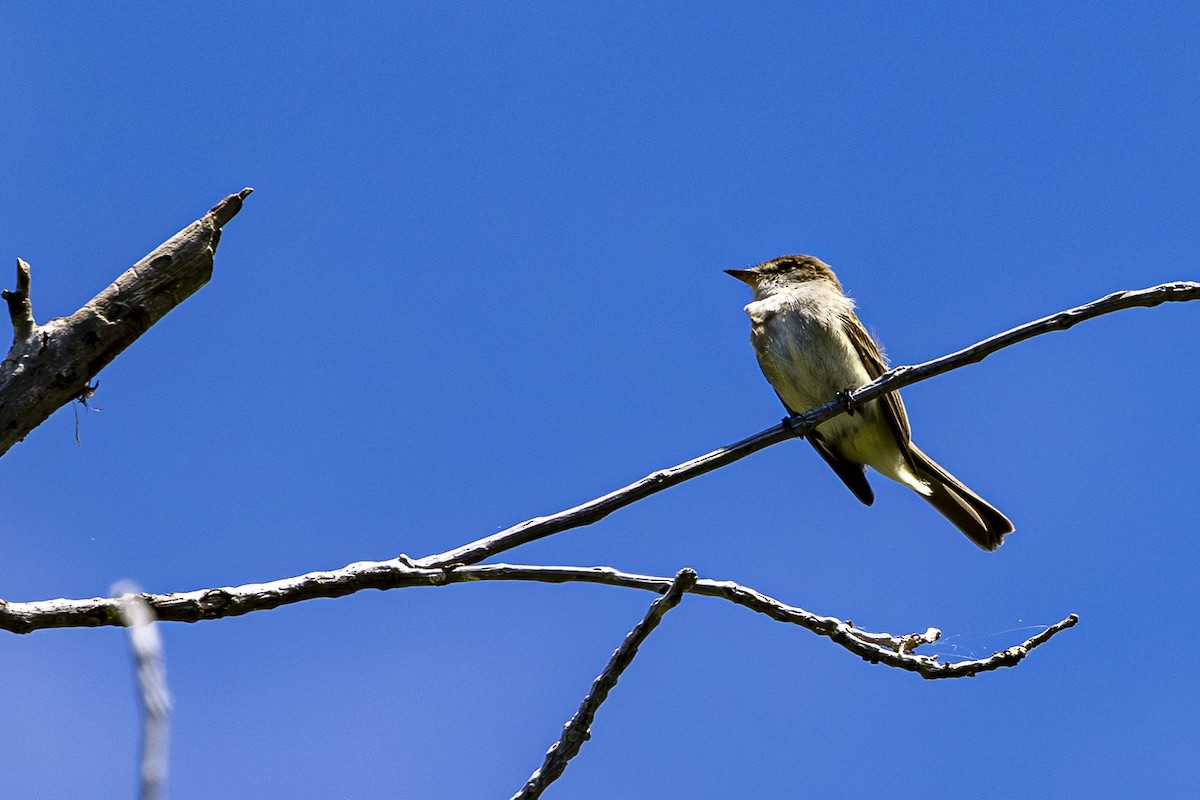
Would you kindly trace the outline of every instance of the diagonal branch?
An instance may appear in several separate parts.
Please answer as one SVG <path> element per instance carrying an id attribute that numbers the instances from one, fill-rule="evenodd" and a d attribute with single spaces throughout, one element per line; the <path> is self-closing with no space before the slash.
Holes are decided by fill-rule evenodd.
<path id="1" fill-rule="evenodd" d="M 747 438 L 672 467 L 656 471 L 631 484 L 572 508 L 547 516 L 532 518 L 494 534 L 444 552 L 418 559 L 415 563 L 428 567 L 476 563 L 516 547 L 566 530 L 591 524 L 622 508 L 656 493 L 734 462 L 761 450 L 812 430 L 817 425 L 844 412 L 846 404 L 833 400 Z M 896 367 L 848 395 L 851 405 L 865 403 L 884 394 L 969 364 L 979 362 L 992 353 L 1042 334 L 1067 329 L 1085 320 L 1124 309 L 1200 299 L 1200 282 L 1178 281 L 1138 290 L 1116 292 L 1088 303 L 1016 327 L 953 353 L 920 364 Z"/>
<path id="2" fill-rule="evenodd" d="M 535 800 L 540 797 L 547 786 L 561 776 L 568 763 L 579 751 L 583 743 L 590 738 L 590 726 L 597 712 L 637 653 L 640 646 L 661 621 L 664 615 L 677 605 L 696 580 L 697 576 L 694 570 L 686 568 L 679 571 L 664 594 L 652 603 L 645 616 L 625 638 L 593 685 L 577 711 L 567 723 L 559 740 L 549 748 L 542 766 L 533 773 L 523 788 L 513 796 L 511 800 Z"/>
<path id="3" fill-rule="evenodd" d="M 252 190 L 247 188 L 222 200 L 209 212 L 152 251 L 71 316 L 54 319 L 39 327 L 34 320 L 29 291 L 29 265 L 18 259 L 17 289 L 3 292 L 14 328 L 14 343 L 0 366 L 0 456 L 62 406 L 83 395 L 94 376 L 162 317 L 205 284 L 211 278 L 214 256 L 222 226 L 235 216 Z"/>
<path id="4" fill-rule="evenodd" d="M 140 595 L 160 621 L 192 622 L 236 616 L 318 598 L 336 598 L 368 589 L 382 590 L 486 581 L 509 580 L 555 583 L 582 582 L 664 593 L 671 583 L 670 578 L 622 572 L 610 567 L 585 567 L 494 564 L 461 567 L 452 569 L 416 567 L 406 556 L 383 562 L 356 562 L 336 571 L 311 573 L 268 583 L 208 589 L 182 593 Z M 794 624 L 832 641 L 865 660 L 913 672 L 928 678 L 955 678 L 1017 664 L 1030 650 L 1079 621 L 1074 614 L 1022 644 L 983 659 L 943 663 L 913 651 L 938 639 L 941 633 L 936 630 L 902 636 L 865 631 L 835 617 L 817 615 L 730 581 L 697 580 L 687 592 L 723 599 L 783 623 Z M 110 598 L 72 599 L 20 602 L 0 601 L 0 629 L 20 634 L 48 628 L 111 626 L 122 624 L 117 601 Z"/>

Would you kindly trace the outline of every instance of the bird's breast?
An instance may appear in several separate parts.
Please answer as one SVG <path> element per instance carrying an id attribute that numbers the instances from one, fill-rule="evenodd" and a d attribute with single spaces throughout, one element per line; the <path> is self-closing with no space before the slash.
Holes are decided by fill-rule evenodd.
<path id="1" fill-rule="evenodd" d="M 795 412 L 802 412 L 831 400 L 842 390 L 856 388 L 869 381 L 869 376 L 844 330 L 840 314 L 850 310 L 848 302 L 840 298 L 845 309 L 825 298 L 797 294 L 793 296 L 776 295 L 755 301 L 746 307 L 751 323 L 751 340 L 763 372 L 786 405 Z"/>

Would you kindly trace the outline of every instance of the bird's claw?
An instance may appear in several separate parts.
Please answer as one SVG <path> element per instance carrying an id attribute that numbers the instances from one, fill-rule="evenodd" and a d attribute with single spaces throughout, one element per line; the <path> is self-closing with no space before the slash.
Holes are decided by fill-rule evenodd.
<path id="1" fill-rule="evenodd" d="M 855 413 L 856 402 L 852 399 L 850 390 L 847 389 L 837 392 L 836 398 L 848 415 L 852 417 Z"/>

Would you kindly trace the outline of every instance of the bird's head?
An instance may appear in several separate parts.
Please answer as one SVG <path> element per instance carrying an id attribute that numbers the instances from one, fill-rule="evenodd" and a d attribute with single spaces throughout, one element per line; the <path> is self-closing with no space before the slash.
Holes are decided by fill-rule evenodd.
<path id="1" fill-rule="evenodd" d="M 746 269 L 728 269 L 727 273 L 749 285 L 755 290 L 756 296 L 767 294 L 777 289 L 793 288 L 810 281 L 828 281 L 841 292 L 841 285 L 830 267 L 819 259 L 809 255 L 784 255 Z"/>

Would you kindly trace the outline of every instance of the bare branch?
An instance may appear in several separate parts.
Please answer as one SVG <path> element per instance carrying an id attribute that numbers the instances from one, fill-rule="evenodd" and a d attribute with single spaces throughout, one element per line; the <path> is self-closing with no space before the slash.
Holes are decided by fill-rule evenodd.
<path id="1" fill-rule="evenodd" d="M 138 587 L 128 583 L 114 585 L 112 590 L 122 622 L 128 628 L 131 647 L 136 666 L 136 673 L 144 720 L 140 766 L 142 800 L 160 800 L 166 796 L 167 754 L 171 700 L 166 682 L 162 643 L 155 626 L 154 612 L 140 595 Z"/>
<path id="2" fill-rule="evenodd" d="M 833 400 L 731 445 L 723 447 L 673 467 L 656 471 L 631 484 L 572 508 L 547 516 L 531 518 L 497 533 L 453 549 L 416 560 L 417 565 L 426 567 L 476 563 L 510 549 L 553 534 L 594 523 L 617 510 L 658 492 L 734 462 L 770 446 L 804 434 L 826 420 L 845 412 L 845 405 L 839 400 Z M 1065 330 L 1085 320 L 1131 307 L 1152 307 L 1163 303 L 1200 299 L 1200 282 L 1179 281 L 1138 290 L 1117 292 L 1080 306 L 1013 328 L 958 351 L 920 364 L 895 367 L 849 395 L 849 405 L 865 403 L 889 392 L 981 360 L 990 354 L 1038 335 L 1058 330 Z"/>
<path id="3" fill-rule="evenodd" d="M 448 568 L 422 568 L 404 556 L 384 562 L 357 562 L 335 571 L 310 573 L 269 583 L 209 589 L 183 593 L 142 595 L 160 621 L 192 622 L 241 615 L 316 598 L 340 597 L 368 589 L 380 590 L 498 580 L 513 580 L 555 583 L 584 582 L 664 593 L 671 583 L 669 578 L 622 572 L 610 567 L 585 567 L 494 564 Z M 980 660 L 944 663 L 913 652 L 917 647 L 938 640 L 937 629 L 901 636 L 865 631 L 834 617 L 817 615 L 730 581 L 698 580 L 687 590 L 694 594 L 721 598 L 784 623 L 794 624 L 828 638 L 867 661 L 912 671 L 928 678 L 953 678 L 1016 664 L 1032 649 L 1079 620 L 1073 615 L 1021 645 Z M 0 601 L 0 629 L 20 634 L 48 628 L 122 625 L 116 602 L 108 597 L 76 600 L 61 599 L 24 603 Z"/>
<path id="4" fill-rule="evenodd" d="M 523 788 L 513 796 L 512 800 L 535 800 L 540 797 L 547 786 L 561 776 L 568 763 L 579 751 L 583 743 L 590 738 L 590 726 L 598 710 L 636 655 L 640 646 L 659 623 L 664 615 L 679 603 L 683 595 L 695 584 L 697 576 L 694 570 L 686 568 L 679 571 L 664 594 L 653 602 L 645 616 L 626 637 L 615 652 L 574 715 L 566 724 L 559 740 L 549 748 L 542 766 L 533 773 Z"/>
<path id="5" fill-rule="evenodd" d="M 0 295 L 6 302 L 14 330 L 14 344 L 27 340 L 37 327 L 32 312 L 32 306 L 30 292 L 30 265 L 24 260 L 17 258 L 16 291 L 3 290 Z"/>
<path id="6" fill-rule="evenodd" d="M 210 280 L 214 255 L 222 226 L 232 219 L 252 190 L 248 188 L 227 197 L 209 212 L 151 252 L 70 317 L 54 319 L 39 327 L 34 321 L 29 294 L 29 265 L 19 260 L 16 291 L 3 293 L 14 328 L 14 344 L 0 366 L 0 456 L 58 409 L 81 395 L 95 375 L 163 316 Z"/>

